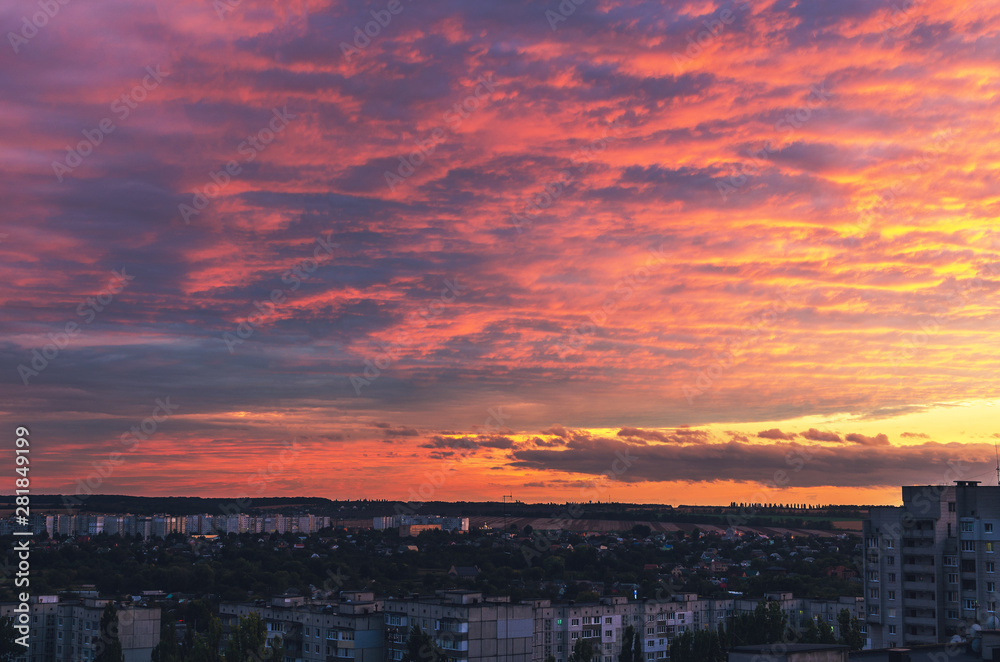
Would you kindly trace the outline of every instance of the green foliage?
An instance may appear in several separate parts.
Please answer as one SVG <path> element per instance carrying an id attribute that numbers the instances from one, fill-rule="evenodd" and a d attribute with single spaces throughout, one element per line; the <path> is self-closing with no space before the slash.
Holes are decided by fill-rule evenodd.
<path id="1" fill-rule="evenodd" d="M 635 632 L 633 626 L 629 625 L 624 630 L 622 637 L 622 646 L 621 651 L 618 656 L 618 662 L 633 662 L 633 641 L 635 636 Z"/>
<path id="2" fill-rule="evenodd" d="M 175 624 L 170 621 L 161 628 L 160 641 L 153 650 L 151 656 L 151 662 L 183 662 L 182 651 L 177 641 Z"/>
<path id="3" fill-rule="evenodd" d="M 100 636 L 97 654 L 93 662 L 124 662 L 124 656 L 119 636 L 119 628 L 117 611 L 112 602 L 108 602 L 102 614 L 100 622 Z"/>
<path id="4" fill-rule="evenodd" d="M 718 632 L 710 629 L 702 629 L 695 631 L 688 630 L 673 639 L 670 646 L 670 662 L 726 662 L 726 653 Z"/>
<path id="5" fill-rule="evenodd" d="M 576 643 L 571 654 L 568 659 L 568 662 L 592 662 L 595 657 L 595 651 L 590 641 L 586 639 L 579 638 Z"/>
<path id="6" fill-rule="evenodd" d="M 200 634 L 194 639 L 194 643 L 190 658 L 191 662 L 223 662 L 223 658 L 220 652 L 223 638 L 222 631 L 222 622 L 216 617 L 212 617 L 209 622 L 205 632 Z"/>
<path id="7" fill-rule="evenodd" d="M 743 613 L 730 618 L 728 628 L 729 645 L 733 647 L 737 646 L 767 644 L 780 642 L 785 638 L 787 631 L 787 615 L 782 611 L 779 603 L 774 601 L 761 601 L 752 613 Z"/>
<path id="8" fill-rule="evenodd" d="M 13 619 L 9 617 L 5 617 L 0 622 L 0 662 L 12 662 L 19 656 L 25 652 L 25 648 L 16 642 L 18 634 L 14 627 L 15 624 Z"/>
<path id="9" fill-rule="evenodd" d="M 852 617 L 849 611 L 845 608 L 840 611 L 838 615 L 838 623 L 841 634 L 840 642 L 849 647 L 851 651 L 856 651 L 861 650 L 865 643 L 865 638 L 861 630 L 861 625 L 859 621 L 856 617 Z"/>
<path id="10" fill-rule="evenodd" d="M 431 635 L 422 631 L 419 626 L 414 625 L 411 629 L 407 641 L 407 652 L 403 662 L 437 662 L 446 660 L 445 654 L 435 643 Z"/>
<path id="11" fill-rule="evenodd" d="M 832 627 L 824 620 L 817 619 L 817 626 L 819 633 L 819 643 L 826 644 L 835 644 L 837 641 Z"/>
<path id="12" fill-rule="evenodd" d="M 258 612 L 251 612 L 246 616 L 240 617 L 236 627 L 231 633 L 226 646 L 225 662 L 256 662 L 264 658 L 267 634 L 265 624 Z"/>

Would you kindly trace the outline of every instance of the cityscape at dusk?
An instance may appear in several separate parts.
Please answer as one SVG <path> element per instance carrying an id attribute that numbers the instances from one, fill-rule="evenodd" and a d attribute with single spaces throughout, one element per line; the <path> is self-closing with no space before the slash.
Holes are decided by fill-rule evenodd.
<path id="1" fill-rule="evenodd" d="M 986 662 L 1000 659 L 1000 425 L 1000 227 L 1000 67 L 1000 3 L 933 0 L 111 0 L 13 0 L 0 4 L 0 197 L 0 371 L 0 419 L 7 433 L 0 511 L 0 662 Z"/>
<path id="2" fill-rule="evenodd" d="M 416 2 L 130 2 L 60 3 L 39 27 L 34 2 L 7 2 L 0 11 L 7 38 L 0 77 L 4 123 L 2 223 L 4 422 L 32 429 L 33 489 L 38 493 L 77 493 L 88 479 L 95 494 L 238 496 L 245 495 L 407 499 L 434 475 L 433 500 L 606 501 L 725 504 L 771 491 L 780 502 L 897 504 L 898 486 L 994 476 L 998 259 L 996 153 L 1000 13 L 994 3 L 908 2 Z"/>

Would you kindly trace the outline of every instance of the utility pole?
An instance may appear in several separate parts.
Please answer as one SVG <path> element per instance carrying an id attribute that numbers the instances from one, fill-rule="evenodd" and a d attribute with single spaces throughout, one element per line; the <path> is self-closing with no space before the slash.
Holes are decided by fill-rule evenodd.
<path id="1" fill-rule="evenodd" d="M 508 529 L 507 516 L 507 510 L 506 506 L 508 497 L 513 502 L 513 495 L 503 495 L 502 497 L 504 516 L 504 522 L 503 531 L 505 537 Z"/>

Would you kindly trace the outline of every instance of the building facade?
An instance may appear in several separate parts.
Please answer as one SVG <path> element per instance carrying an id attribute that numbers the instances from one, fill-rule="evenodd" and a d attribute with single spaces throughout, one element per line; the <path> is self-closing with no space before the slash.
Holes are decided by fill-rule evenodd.
<path id="1" fill-rule="evenodd" d="M 405 654 L 408 633 L 414 625 L 431 635 L 436 645 L 444 651 L 448 659 L 458 662 L 529 662 L 532 658 L 533 608 L 530 604 L 512 603 L 506 598 L 486 598 L 479 592 L 456 590 L 439 591 L 433 596 L 417 596 L 399 599 L 390 598 L 385 601 L 386 660 L 402 660 Z"/>
<path id="2" fill-rule="evenodd" d="M 962 637 L 975 622 L 986 628 L 997 628 L 997 547 L 1000 543 L 1000 486 L 981 486 L 978 481 L 957 481 L 953 485 L 903 486 L 903 506 L 872 508 L 863 528 L 864 544 L 866 618 L 873 648 L 921 645 L 948 641 L 956 634 Z"/>
<path id="3" fill-rule="evenodd" d="M 283 640 L 287 659 L 306 662 L 326 662 L 332 659 L 355 660 L 359 662 L 382 662 L 384 658 L 384 626 L 383 601 L 375 599 L 371 592 L 344 592 L 339 602 L 323 602 L 307 601 L 301 597 L 275 597 L 268 603 L 224 603 L 220 605 L 220 616 L 231 629 L 240 617 L 256 612 L 260 614 L 266 625 L 269 640 L 279 636 Z"/>
<path id="4" fill-rule="evenodd" d="M 29 641 L 31 645 L 24 655 L 16 658 L 17 662 L 76 662 L 93 660 L 106 644 L 110 634 L 101 632 L 100 623 L 103 612 L 109 600 L 88 598 L 69 601 L 61 600 L 56 596 L 34 596 L 31 604 Z M 122 646 L 125 662 L 149 662 L 154 647 L 159 643 L 160 629 L 160 607 L 123 604 L 118 606 L 118 636 Z M 14 616 L 15 603 L 0 604 L 0 617 Z"/>

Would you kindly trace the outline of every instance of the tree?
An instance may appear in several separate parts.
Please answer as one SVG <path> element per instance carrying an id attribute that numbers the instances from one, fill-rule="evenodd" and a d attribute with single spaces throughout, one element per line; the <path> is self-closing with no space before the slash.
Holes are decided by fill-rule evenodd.
<path id="1" fill-rule="evenodd" d="M 804 628 L 800 639 L 801 643 L 810 644 L 815 644 L 819 642 L 819 632 L 815 620 L 809 619 Z"/>
<path id="2" fill-rule="evenodd" d="M 160 641 L 153 650 L 151 656 L 151 662 L 182 662 L 181 652 L 177 641 L 175 624 L 170 620 L 161 630 Z"/>
<path id="3" fill-rule="evenodd" d="M 222 641 L 222 626 L 221 622 L 218 618 L 213 616 L 209 621 L 206 631 L 195 638 L 192 654 L 191 658 L 193 662 L 223 662 L 223 658 L 220 654 L 220 648 Z"/>
<path id="4" fill-rule="evenodd" d="M 817 625 L 819 633 L 819 643 L 828 644 L 835 644 L 837 641 L 833 629 L 824 619 L 817 619 Z"/>
<path id="5" fill-rule="evenodd" d="M 100 622 L 100 640 L 98 646 L 98 652 L 93 662 L 125 662 L 119 635 L 118 613 L 113 603 L 109 601 L 104 609 Z"/>
<path id="6" fill-rule="evenodd" d="M 445 659 L 444 653 L 437 647 L 429 633 L 423 632 L 419 626 L 414 625 L 411 629 L 407 642 L 407 653 L 404 659 L 407 662 L 435 662 Z"/>
<path id="7" fill-rule="evenodd" d="M 634 639 L 632 647 L 632 662 L 644 662 L 641 633 L 637 630 L 634 635 Z"/>
<path id="8" fill-rule="evenodd" d="M 265 625 L 259 613 L 251 612 L 246 616 L 240 617 L 234 630 L 227 641 L 225 658 L 226 662 L 255 662 L 263 658 L 265 651 L 267 635 Z"/>
<path id="9" fill-rule="evenodd" d="M 860 628 L 860 623 L 856 617 L 852 617 L 849 611 L 845 608 L 840 611 L 838 615 L 838 623 L 841 635 L 840 641 L 852 651 L 861 650 L 865 643 L 865 638 Z"/>
<path id="10" fill-rule="evenodd" d="M 622 637 L 622 646 L 621 651 L 618 656 L 618 662 L 633 662 L 633 655 L 632 651 L 635 632 L 633 626 L 629 625 L 624 630 Z"/>
<path id="11" fill-rule="evenodd" d="M 568 662 L 590 662 L 594 659 L 595 653 L 592 645 L 590 641 L 582 638 L 577 640 L 572 653 L 568 659 Z"/>
<path id="12" fill-rule="evenodd" d="M 4 617 L 0 623 L 0 662 L 12 662 L 19 656 L 23 655 L 26 649 L 16 642 L 18 634 L 14 627 L 14 620 L 9 617 Z"/>

